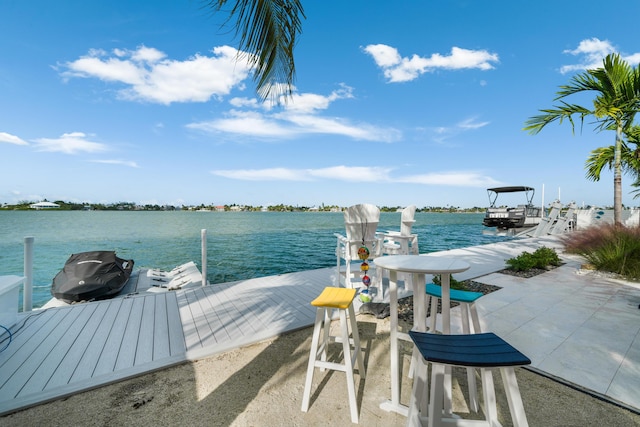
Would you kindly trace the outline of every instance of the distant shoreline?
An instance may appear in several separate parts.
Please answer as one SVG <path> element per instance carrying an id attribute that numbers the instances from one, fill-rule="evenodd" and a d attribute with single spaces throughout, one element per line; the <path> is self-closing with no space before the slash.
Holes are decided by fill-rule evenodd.
<path id="1" fill-rule="evenodd" d="M 57 201 L 56 204 L 60 207 L 32 208 L 33 202 L 24 202 L 13 205 L 4 204 L 0 207 L 0 211 L 123 211 L 127 212 L 134 211 L 177 211 L 200 212 L 326 212 L 331 213 L 342 212 L 346 207 L 334 205 L 318 207 L 313 207 L 285 205 L 255 206 L 233 204 L 229 205 L 184 205 L 180 206 L 166 205 L 140 205 L 133 203 L 101 204 L 81 204 Z M 448 213 L 484 213 L 487 207 L 476 207 L 470 208 L 425 206 L 421 208 L 417 208 L 415 212 Z M 402 210 L 403 206 L 381 206 L 380 212 L 398 212 Z"/>

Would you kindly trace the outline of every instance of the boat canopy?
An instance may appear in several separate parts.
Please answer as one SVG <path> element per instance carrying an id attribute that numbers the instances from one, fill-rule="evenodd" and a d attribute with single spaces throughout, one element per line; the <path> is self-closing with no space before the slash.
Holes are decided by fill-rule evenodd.
<path id="1" fill-rule="evenodd" d="M 494 207 L 498 194 L 502 193 L 521 192 L 525 192 L 528 205 L 531 205 L 535 193 L 535 189 L 531 187 L 525 186 L 506 186 L 504 187 L 499 187 L 491 188 L 487 189 L 488 194 L 491 207 Z"/>

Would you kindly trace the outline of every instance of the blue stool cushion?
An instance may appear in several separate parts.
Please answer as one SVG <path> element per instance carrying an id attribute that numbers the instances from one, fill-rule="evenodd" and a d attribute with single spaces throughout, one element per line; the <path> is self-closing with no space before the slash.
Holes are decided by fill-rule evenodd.
<path id="1" fill-rule="evenodd" d="M 409 335 L 422 355 L 424 359 L 430 362 L 469 367 L 492 367 L 519 366 L 531 364 L 531 360 L 517 350 L 501 338 L 493 333 L 470 334 L 460 335 L 443 335 L 410 331 Z"/>
<path id="2" fill-rule="evenodd" d="M 485 294 L 478 292 L 466 291 L 462 290 L 450 289 L 450 300 L 453 301 L 467 303 L 472 303 Z M 426 294 L 434 297 L 442 298 L 442 291 L 441 286 L 437 285 L 433 283 L 428 283 L 426 286 Z"/>

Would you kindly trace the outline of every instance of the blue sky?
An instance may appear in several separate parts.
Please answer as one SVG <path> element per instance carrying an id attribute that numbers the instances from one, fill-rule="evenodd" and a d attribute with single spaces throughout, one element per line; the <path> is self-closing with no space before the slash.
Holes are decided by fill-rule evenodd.
<path id="1" fill-rule="evenodd" d="M 547 204 L 559 196 L 562 201 L 607 206 L 613 205 L 613 175 L 607 170 L 598 183 L 585 180 L 584 162 L 592 149 L 613 144 L 613 132 L 597 133 L 589 122 L 573 135 L 569 124 L 552 124 L 534 137 L 521 130 L 527 118 L 552 105 L 556 90 L 576 73 L 600 64 L 606 54 L 617 51 L 633 65 L 640 63 L 640 2 L 476 1 L 303 1 L 307 17 L 295 52 L 297 76 L 294 98 L 284 107 L 258 103 L 250 72 L 244 63 L 235 61 L 237 43 L 230 28 L 220 29 L 226 15 L 212 15 L 200 0 L 144 1 L 10 1 L 0 2 L 0 204 L 44 199 L 96 203 L 127 201 L 158 204 L 343 205 L 366 202 L 389 206 L 488 206 L 486 188 L 504 185 L 528 185 L 536 188 L 536 201 Z M 638 205 L 629 193 L 630 176 L 623 176 L 623 204 Z M 590 97 L 569 99 L 590 106 Z"/>

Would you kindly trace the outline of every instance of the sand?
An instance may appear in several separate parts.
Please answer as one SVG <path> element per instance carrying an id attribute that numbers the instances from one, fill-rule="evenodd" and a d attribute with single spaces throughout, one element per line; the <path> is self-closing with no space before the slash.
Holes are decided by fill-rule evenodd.
<path id="1" fill-rule="evenodd" d="M 316 371 L 310 409 L 306 414 L 300 410 L 312 329 L 306 328 L 256 344 L 193 362 L 185 363 L 37 406 L 0 418 L 0 426 L 11 426 L 240 426 L 351 426 L 344 373 Z M 640 415 L 621 407 L 519 367 L 516 372 L 530 426 L 550 427 L 557 426 L 640 426 Z M 390 397 L 389 372 L 389 319 L 378 319 L 369 315 L 358 315 L 358 324 L 366 354 L 367 378 L 359 381 L 357 390 L 360 402 L 360 426 L 405 426 L 405 417 L 380 410 L 379 404 Z M 473 418 L 463 401 L 460 386 L 464 388 L 465 372 L 459 369 L 454 378 L 454 410 L 464 418 Z M 495 375 L 501 421 L 505 427 L 511 425 L 506 400 L 500 386 L 500 375 Z M 403 374 L 402 402 L 409 402 L 410 380 Z M 405 373 L 409 365 L 409 344 L 404 347 Z"/>

